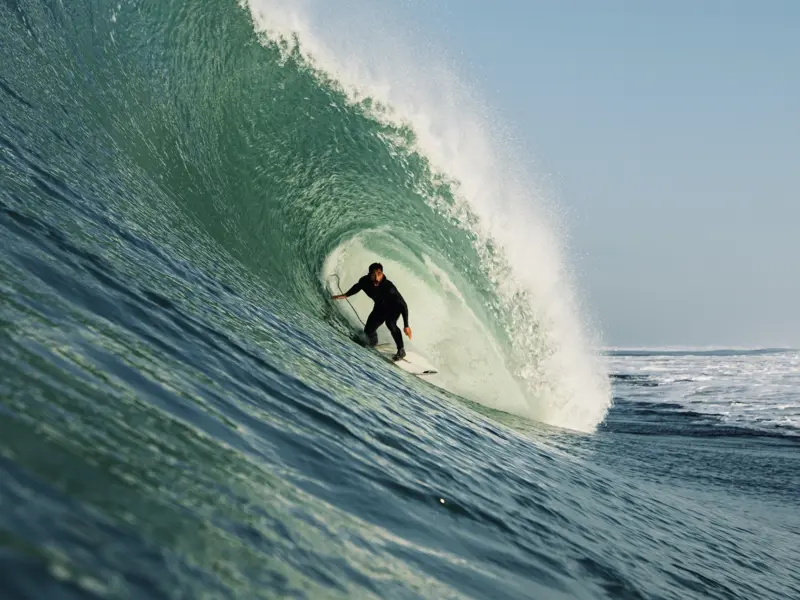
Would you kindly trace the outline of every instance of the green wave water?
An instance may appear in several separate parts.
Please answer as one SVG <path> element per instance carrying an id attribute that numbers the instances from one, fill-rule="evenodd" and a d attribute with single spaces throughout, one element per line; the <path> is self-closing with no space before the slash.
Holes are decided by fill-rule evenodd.
<path id="1" fill-rule="evenodd" d="M 53 115 L 52 128 L 81 136 L 82 164 L 72 165 L 78 178 L 90 169 L 120 172 L 126 180 L 115 182 L 125 200 L 112 204 L 122 219 L 158 234 L 163 242 L 183 247 L 194 262 L 198 235 L 213 242 L 202 247 L 224 257 L 214 265 L 243 266 L 268 286 L 271 295 L 264 302 L 281 301 L 302 319 L 347 331 L 355 323 L 348 307 L 338 315 L 327 299 L 333 273 L 350 282 L 373 260 L 381 260 L 410 302 L 415 348 L 437 363 L 443 375 L 434 383 L 476 402 L 560 426 L 591 431 L 603 417 L 609 403 L 608 385 L 583 332 L 569 284 L 560 280 L 564 265 L 554 246 L 531 241 L 553 235 L 526 210 L 537 201 L 533 189 L 512 190 L 496 184 L 497 156 L 475 174 L 470 161 L 457 155 L 446 165 L 434 148 L 449 135 L 425 127 L 450 108 L 427 105 L 424 99 L 407 116 L 403 98 L 394 106 L 372 79 L 354 83 L 353 75 L 337 72 L 335 53 L 324 54 L 313 31 L 292 30 L 296 9 L 272 3 L 238 6 L 230 2 L 166 5 L 144 2 L 110 4 L 99 2 L 52 9 L 40 5 L 34 35 L 14 37 L 6 53 L 12 63 L 10 86 L 31 97 L 48 99 L 42 109 Z M 473 114 L 459 115 L 471 145 L 492 146 L 492 131 L 470 125 Z M 42 36 L 56 65 L 38 60 L 36 46 Z M 513 231 L 496 217 L 515 220 L 517 231 Z"/>
<path id="2" fill-rule="evenodd" d="M 796 392 L 796 353 L 708 357 L 613 356 L 615 405 L 586 335 L 558 235 L 536 190 L 509 151 L 498 123 L 485 114 L 448 68 L 375 26 L 366 2 L 201 2 L 6 0 L 0 3 L 0 592 L 3 598 L 642 598 L 798 598 L 797 438 L 795 426 L 781 421 Z M 354 279 L 378 258 L 411 304 L 414 349 L 435 361 L 442 374 L 426 382 L 396 369 L 350 339 L 359 322 L 350 306 L 329 300 L 332 286 Z M 717 413 L 726 406 L 747 407 L 736 420 Z M 370 303 L 356 296 L 352 302 L 362 318 Z M 535 419 L 594 434 L 586 435 L 539 424 Z"/>
<path id="3" fill-rule="evenodd" d="M 279 0 L 254 0 L 248 4 L 263 45 L 280 48 L 283 57 L 299 56 L 323 84 L 341 88 L 352 105 L 366 110 L 365 117 L 383 130 L 378 134 L 388 145 L 390 154 L 401 164 L 413 196 L 395 199 L 394 177 L 373 202 L 381 207 L 388 199 L 390 210 L 380 226 L 384 235 L 378 237 L 373 230 L 357 233 L 329 256 L 323 279 L 335 272 L 354 278 L 372 256 L 392 256 L 392 277 L 411 289 L 415 306 L 423 307 L 423 336 L 416 347 L 441 366 L 437 384 L 489 406 L 563 426 L 590 431 L 602 418 L 610 402 L 608 385 L 580 316 L 558 236 L 540 201 L 538 190 L 508 152 L 501 125 L 485 112 L 447 66 L 374 25 L 373 15 L 362 5 L 323 10 L 322 2 L 302 7 Z M 391 205 L 411 205 L 414 214 L 391 214 Z M 433 214 L 414 203 L 420 197 Z"/>

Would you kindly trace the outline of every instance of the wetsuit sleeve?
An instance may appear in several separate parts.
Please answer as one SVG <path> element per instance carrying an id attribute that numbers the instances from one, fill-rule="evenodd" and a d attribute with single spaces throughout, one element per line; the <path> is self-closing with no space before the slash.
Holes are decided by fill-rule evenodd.
<path id="1" fill-rule="evenodd" d="M 361 291 L 362 289 L 362 283 L 360 280 L 354 284 L 344 295 L 347 297 L 349 297 Z"/>
<path id="2" fill-rule="evenodd" d="M 403 318 L 404 328 L 409 328 L 409 322 L 408 307 L 406 302 L 394 284 L 392 284 L 391 294 L 393 297 L 396 303 L 401 309 L 401 313 Z"/>
<path id="3" fill-rule="evenodd" d="M 409 328 L 409 321 L 408 308 L 406 303 L 402 297 L 398 294 L 401 301 L 402 309 L 402 315 L 404 324 L 404 328 Z"/>

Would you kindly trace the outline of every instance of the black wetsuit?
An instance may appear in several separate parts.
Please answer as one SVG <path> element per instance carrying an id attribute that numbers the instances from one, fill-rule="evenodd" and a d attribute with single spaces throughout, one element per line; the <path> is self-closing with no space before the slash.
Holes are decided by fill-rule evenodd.
<path id="1" fill-rule="evenodd" d="M 367 320 L 364 330 L 370 345 L 377 345 L 377 328 L 384 323 L 390 331 L 399 351 L 404 347 L 401 332 L 397 325 L 397 320 L 401 314 L 405 328 L 409 327 L 408 322 L 408 308 L 404 299 L 394 284 L 385 277 L 381 281 L 376 287 L 370 277 L 367 275 L 362 278 L 344 294 L 349 297 L 363 290 L 375 303 L 374 307 Z"/>

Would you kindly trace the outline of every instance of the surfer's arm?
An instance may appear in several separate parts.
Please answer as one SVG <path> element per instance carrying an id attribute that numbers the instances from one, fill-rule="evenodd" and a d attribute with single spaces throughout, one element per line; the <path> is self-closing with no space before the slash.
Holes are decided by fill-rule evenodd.
<path id="1" fill-rule="evenodd" d="M 403 318 L 404 328 L 404 332 L 410 340 L 412 337 L 412 332 L 408 320 L 408 307 L 405 301 L 402 297 L 398 291 L 397 295 L 401 305 L 401 313 Z"/>
<path id="2" fill-rule="evenodd" d="M 343 294 L 331 297 L 336 300 L 345 299 L 357 293 L 362 289 L 360 280 L 351 287 L 348 291 Z"/>
<path id="3" fill-rule="evenodd" d="M 400 293 L 396 286 L 392 285 L 391 293 L 394 297 L 395 302 L 401 309 L 402 318 L 403 316 L 404 329 L 409 329 L 409 314 L 408 307 L 406 302 Z"/>
<path id="4" fill-rule="evenodd" d="M 398 295 L 402 303 L 401 305 L 402 307 L 401 313 L 402 315 L 404 325 L 404 329 L 409 329 L 409 321 L 408 306 L 399 294 Z"/>

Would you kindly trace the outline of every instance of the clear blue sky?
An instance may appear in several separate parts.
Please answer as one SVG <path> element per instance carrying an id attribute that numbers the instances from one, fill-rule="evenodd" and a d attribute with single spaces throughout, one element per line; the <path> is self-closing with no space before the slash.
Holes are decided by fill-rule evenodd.
<path id="1" fill-rule="evenodd" d="M 393 7 L 390 17 L 445 51 L 459 64 L 459 70 L 515 130 L 544 173 L 552 176 L 572 234 L 570 244 L 589 309 L 601 325 L 607 345 L 800 345 L 800 1 L 619 1 L 407 0 Z"/>

